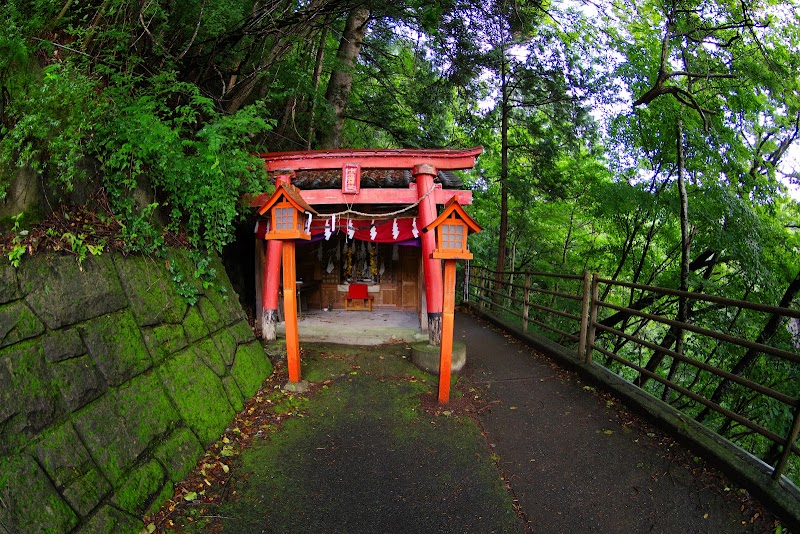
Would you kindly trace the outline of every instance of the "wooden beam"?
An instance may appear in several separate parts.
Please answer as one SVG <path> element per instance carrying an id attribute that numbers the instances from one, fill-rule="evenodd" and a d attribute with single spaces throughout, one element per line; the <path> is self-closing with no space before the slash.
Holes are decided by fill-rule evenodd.
<path id="1" fill-rule="evenodd" d="M 365 205 L 369 204 L 408 205 L 416 203 L 419 196 L 417 192 L 416 184 L 412 184 L 408 189 L 362 189 L 357 195 L 344 194 L 338 189 L 300 190 L 300 195 L 308 205 L 353 205 L 360 204 Z M 446 205 L 455 195 L 460 205 L 471 205 L 472 199 L 472 190 L 455 190 L 435 189 L 432 194 L 434 201 L 437 205 Z M 250 207 L 260 207 L 270 198 L 269 194 L 264 193 L 250 197 L 249 202 Z"/>
<path id="2" fill-rule="evenodd" d="M 357 164 L 363 169 L 410 169 L 421 164 L 428 164 L 439 170 L 460 170 L 473 168 L 477 157 L 482 153 L 482 146 L 464 150 L 422 149 L 384 149 L 362 150 L 337 150 L 261 153 L 267 171 L 340 169 L 346 164 Z"/>

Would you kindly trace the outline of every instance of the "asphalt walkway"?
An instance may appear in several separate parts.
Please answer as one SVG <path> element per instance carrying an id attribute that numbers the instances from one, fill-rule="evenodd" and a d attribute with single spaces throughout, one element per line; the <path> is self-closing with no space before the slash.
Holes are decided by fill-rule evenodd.
<path id="1" fill-rule="evenodd" d="M 448 533 L 528 532 L 533 533 L 700 533 L 775 532 L 771 520 L 757 504 L 678 443 L 625 410 L 615 399 L 587 384 L 511 336 L 468 314 L 456 315 L 455 339 L 467 343 L 467 366 L 455 385 L 451 404 L 444 408 L 435 403 L 436 380 L 410 365 L 407 343 L 365 347 L 304 342 L 303 376 L 317 386 L 307 398 L 282 392 L 279 385 L 285 380 L 285 364 L 279 365 L 268 386 L 259 393 L 276 413 L 300 413 L 282 423 L 280 430 L 244 449 L 232 468 L 221 501 L 187 504 L 179 495 L 177 507 L 188 517 L 175 519 L 173 531 L 189 532 Z M 216 486 L 195 475 L 195 487 Z M 461 414 L 466 410 L 476 416 L 477 422 Z"/>
<path id="2" fill-rule="evenodd" d="M 770 524 L 757 520 L 751 523 L 753 511 L 742 511 L 742 493 L 732 486 L 722 483 L 681 445 L 625 415 L 611 398 L 600 394 L 511 336 L 472 316 L 458 314 L 455 323 L 455 338 L 465 342 L 468 348 L 467 365 L 473 381 L 480 386 L 489 407 L 479 417 L 525 519 L 527 529 L 532 532 L 620 532 L 752 532 L 770 528 Z"/>

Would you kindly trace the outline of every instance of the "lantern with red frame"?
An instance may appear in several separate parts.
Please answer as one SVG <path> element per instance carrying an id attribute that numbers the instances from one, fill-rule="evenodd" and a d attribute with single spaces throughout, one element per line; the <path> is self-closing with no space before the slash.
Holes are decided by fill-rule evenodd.
<path id="1" fill-rule="evenodd" d="M 264 239 L 268 240 L 277 239 L 281 240 L 300 239 L 310 239 L 310 217 L 318 213 L 305 202 L 296 188 L 290 184 L 280 184 L 272 195 L 257 212 L 262 215 L 268 214 L 270 221 Z"/>
<path id="2" fill-rule="evenodd" d="M 467 238 L 469 234 L 482 231 L 480 227 L 465 211 L 455 196 L 445 205 L 442 212 L 436 219 L 423 229 L 423 232 L 436 231 L 436 247 L 430 256 L 435 259 L 472 259 L 473 255 L 468 249 Z"/>
<path id="3" fill-rule="evenodd" d="M 436 231 L 436 247 L 430 254 L 431 259 L 444 259 L 442 326 L 440 350 L 438 402 L 445 405 L 449 401 L 453 340 L 453 333 L 455 302 L 456 259 L 472 259 L 473 255 L 468 251 L 467 238 L 470 233 L 478 232 L 482 229 L 465 211 L 454 196 L 446 205 L 441 214 L 433 221 L 424 228 L 423 232 Z"/>

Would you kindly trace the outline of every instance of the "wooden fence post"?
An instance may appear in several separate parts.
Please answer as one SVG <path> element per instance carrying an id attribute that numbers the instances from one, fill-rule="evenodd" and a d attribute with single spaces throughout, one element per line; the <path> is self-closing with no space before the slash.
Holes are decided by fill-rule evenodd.
<path id="1" fill-rule="evenodd" d="M 599 277 L 598 273 L 593 273 L 591 279 L 591 302 L 587 335 L 586 346 L 586 352 L 585 359 L 586 363 L 592 363 L 592 354 L 596 331 L 596 325 L 598 309 L 599 287 Z"/>
<path id="2" fill-rule="evenodd" d="M 789 457 L 792 451 L 792 445 L 797 439 L 800 432 L 800 406 L 795 411 L 794 420 L 792 426 L 786 439 L 782 453 L 778 462 L 774 469 L 772 477 L 773 479 L 778 480 L 784 473 L 788 464 Z"/>
<path id="3" fill-rule="evenodd" d="M 475 295 L 476 299 L 476 305 L 482 307 L 483 303 L 483 266 L 478 266 L 475 273 L 476 281 Z"/>
<path id="4" fill-rule="evenodd" d="M 524 286 L 523 301 L 523 309 L 522 326 L 523 332 L 527 332 L 529 319 L 530 303 L 530 291 L 531 279 L 529 271 L 526 271 L 525 276 Z"/>
<path id="5" fill-rule="evenodd" d="M 492 282 L 489 275 L 488 269 L 484 268 L 483 271 L 484 276 L 483 277 L 483 298 L 481 302 L 481 306 L 485 311 L 489 306 L 488 302 L 490 297 L 489 298 L 487 289 L 491 286 Z"/>
<path id="6" fill-rule="evenodd" d="M 588 330 L 590 307 L 592 284 L 591 279 L 591 275 L 587 269 L 584 273 L 583 279 L 581 323 L 580 327 L 578 351 L 579 359 L 582 360 L 586 358 L 586 346 Z"/>

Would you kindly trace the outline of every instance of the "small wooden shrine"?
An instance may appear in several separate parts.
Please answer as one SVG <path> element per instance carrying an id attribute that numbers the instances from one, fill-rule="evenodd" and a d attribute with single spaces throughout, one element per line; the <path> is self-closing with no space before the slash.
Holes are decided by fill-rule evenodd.
<path id="1" fill-rule="evenodd" d="M 282 245 L 290 241 L 296 244 L 295 285 L 298 307 L 344 309 L 350 284 L 366 284 L 370 304 L 379 309 L 413 310 L 419 313 L 422 331 L 427 331 L 431 345 L 439 345 L 441 341 L 443 294 L 442 260 L 431 254 L 448 247 L 436 241 L 436 232 L 422 232 L 437 219 L 440 205 L 456 222 L 465 220 L 462 206 L 472 204 L 472 193 L 452 171 L 473 168 L 482 147 L 463 150 L 380 149 L 261 153 L 266 169 L 276 185 L 276 193 L 254 196 L 250 204 L 266 217 L 256 225 L 257 260 L 263 261 L 263 277 L 257 277 L 257 317 L 264 339 L 275 339 L 281 277 Z M 454 223 L 453 234 L 443 238 L 454 246 L 466 247 L 466 234 L 476 228 L 463 229 Z M 293 229 L 294 237 L 274 238 L 279 226 Z"/>

